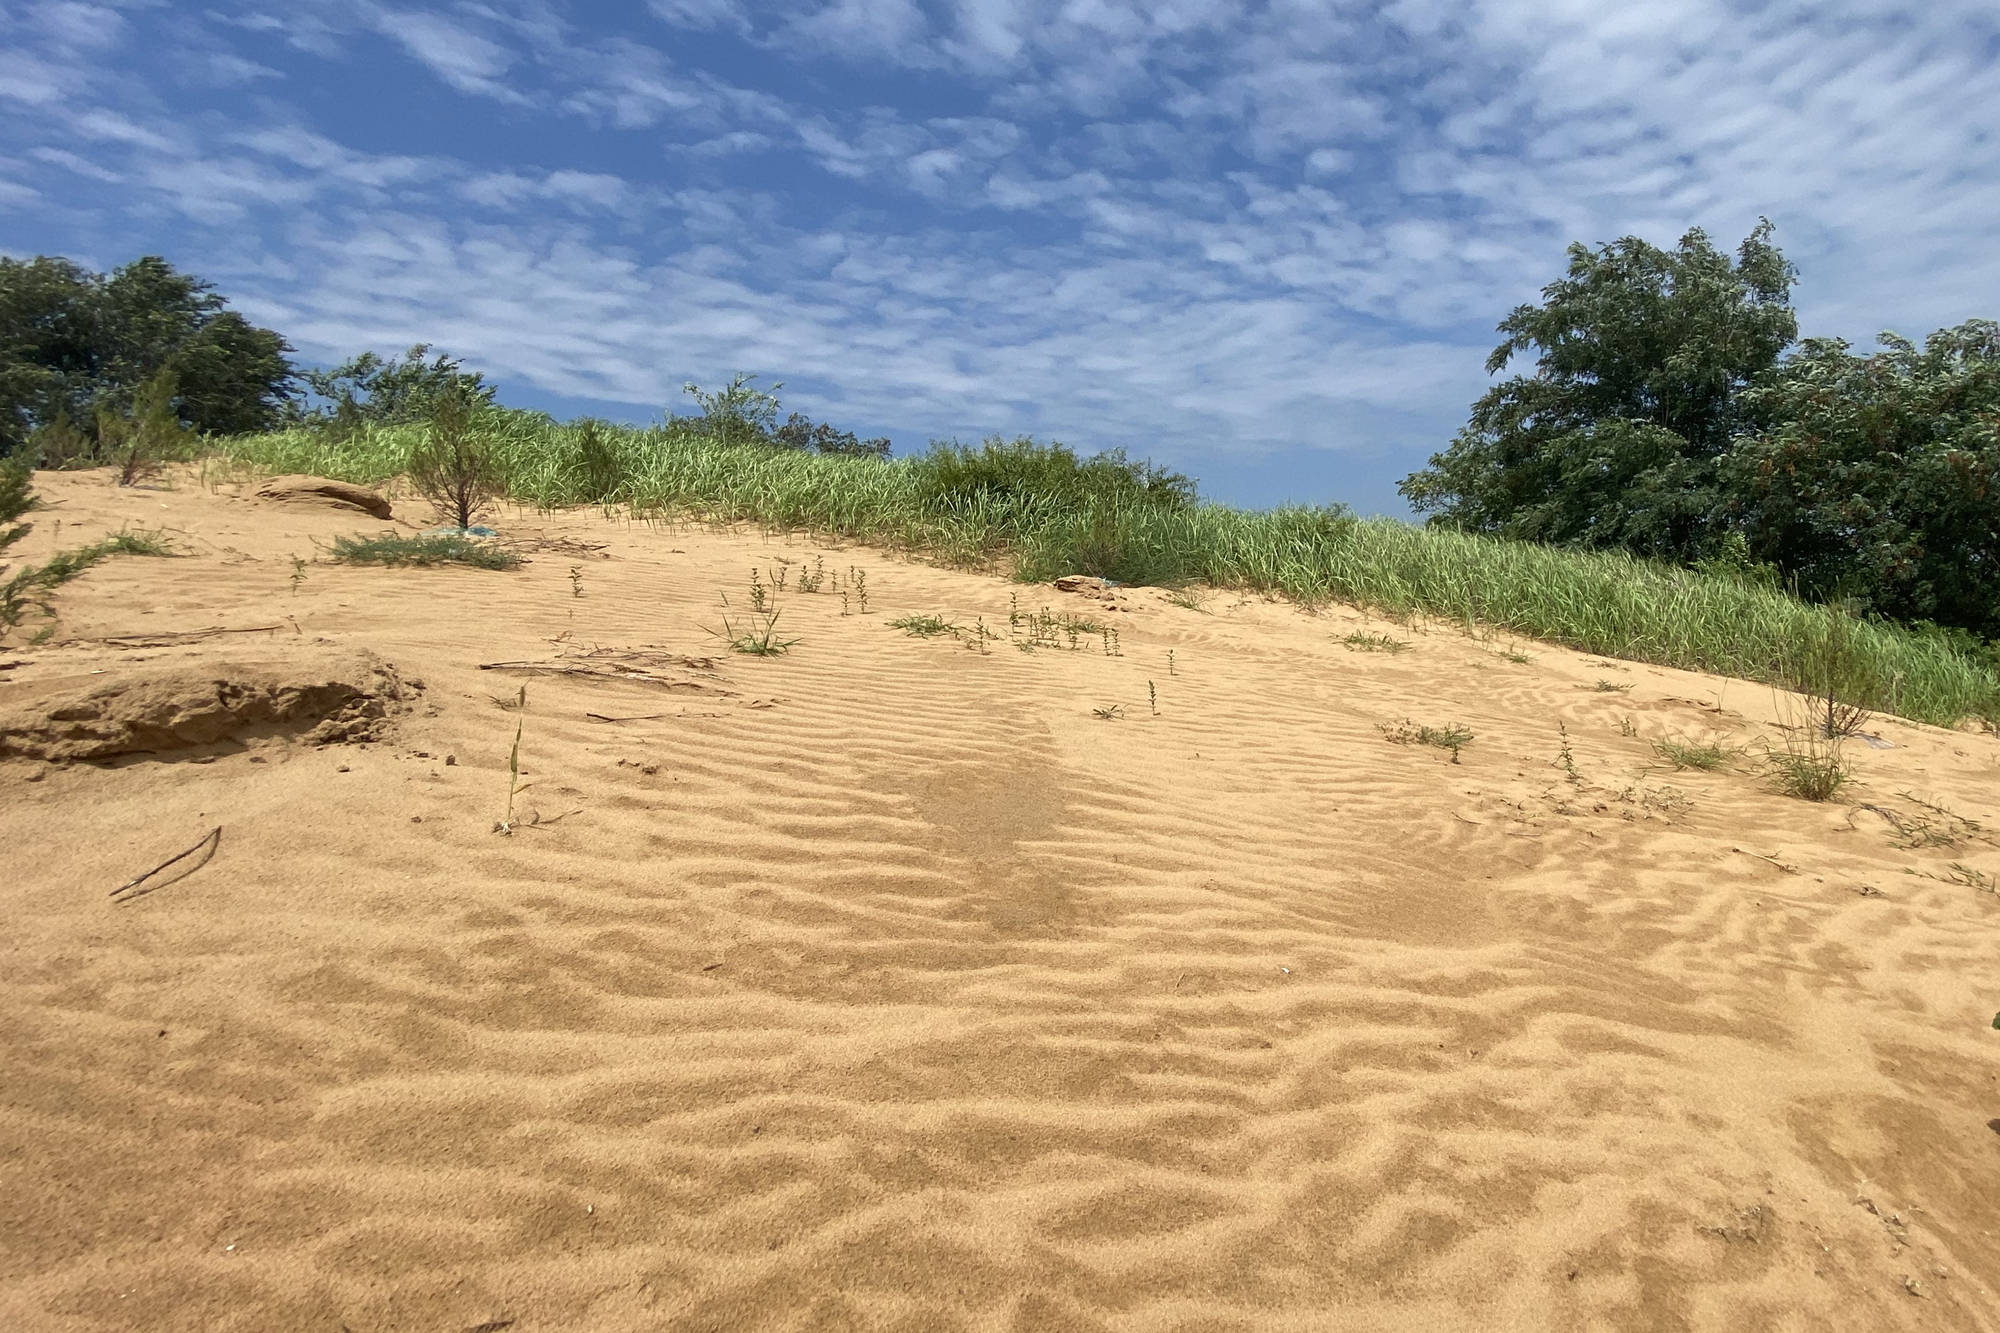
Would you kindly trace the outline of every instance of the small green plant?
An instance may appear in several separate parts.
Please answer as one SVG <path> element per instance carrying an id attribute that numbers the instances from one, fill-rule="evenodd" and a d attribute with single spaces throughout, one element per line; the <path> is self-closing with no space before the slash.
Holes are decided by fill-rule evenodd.
<path id="1" fill-rule="evenodd" d="M 1167 655 L 1170 677 L 1177 675 L 1174 649 L 1169 649 Z"/>
<path id="2" fill-rule="evenodd" d="M 1206 606 L 1207 594 L 1203 591 L 1192 586 L 1186 586 L 1168 591 L 1165 599 L 1173 605 L 1205 614 L 1210 614 Z"/>
<path id="3" fill-rule="evenodd" d="M 16 569 L 0 563 L 0 623 L 0 633 L 17 626 L 32 607 L 51 619 L 35 641 L 45 640 L 55 627 L 49 595 L 56 589 L 112 555 L 168 556 L 175 553 L 164 533 L 125 530 L 81 548 L 58 552 L 42 565 L 27 565 Z M 40 506 L 32 492 L 31 475 L 24 459 L 0 465 L 0 553 L 26 536 L 33 524 L 14 521 Z"/>
<path id="4" fill-rule="evenodd" d="M 1416 724 L 1407 719 L 1399 723 L 1377 725 L 1387 741 L 1397 744 L 1419 744 L 1449 750 L 1453 764 L 1460 762 L 1460 751 L 1474 739 L 1474 733 L 1463 725 L 1453 724 L 1442 727 Z"/>
<path id="5" fill-rule="evenodd" d="M 1122 649 L 1120 643 L 1119 630 L 1108 627 L 1102 630 L 1102 639 L 1104 655 L 1109 656 L 1122 656 Z"/>
<path id="6" fill-rule="evenodd" d="M 968 646 L 974 648 L 983 655 L 989 654 L 988 642 L 999 637 L 985 626 L 983 617 L 978 617 L 972 634 L 972 641 Z"/>
<path id="7" fill-rule="evenodd" d="M 1097 706 L 1092 709 L 1093 716 L 1105 720 L 1115 720 L 1123 717 L 1124 711 L 1124 705 L 1109 705 L 1107 706 Z"/>
<path id="8" fill-rule="evenodd" d="M 1515 664 L 1530 664 L 1534 659 L 1530 654 L 1517 650 L 1508 650 L 1499 654 L 1506 660 Z"/>
<path id="9" fill-rule="evenodd" d="M 296 596 L 307 577 L 305 572 L 306 564 L 303 558 L 295 555 L 291 559 L 292 571 L 289 577 L 292 594 Z"/>
<path id="10" fill-rule="evenodd" d="M 1565 724 L 1559 721 L 1559 734 L 1560 740 L 1559 753 L 1556 763 L 1564 771 L 1566 780 L 1574 787 L 1582 787 L 1583 779 L 1577 767 Z"/>
<path id="11" fill-rule="evenodd" d="M 926 638 L 958 634 L 960 627 L 935 614 L 920 614 L 902 617 L 888 622 L 890 627 L 901 629 L 911 636 Z"/>
<path id="12" fill-rule="evenodd" d="M 1600 678 L 1594 684 L 1591 688 L 1596 692 L 1605 693 L 1621 693 L 1628 692 L 1634 687 L 1632 682 L 1617 682 Z"/>
<path id="13" fill-rule="evenodd" d="M 178 392 L 177 376 L 172 368 L 162 368 L 135 389 L 130 417 L 119 417 L 107 408 L 99 412 L 100 438 L 109 448 L 109 454 L 118 469 L 118 485 L 129 487 L 160 473 L 166 461 L 191 434 L 179 419 L 176 403 Z"/>
<path id="14" fill-rule="evenodd" d="M 751 583 L 749 597 L 751 610 L 755 613 L 764 613 L 768 608 L 769 594 L 758 569 L 752 568 L 750 578 Z"/>
<path id="15" fill-rule="evenodd" d="M 856 607 L 861 614 L 867 614 L 869 597 L 865 571 L 851 566 L 849 571 L 850 583 L 854 592 Z"/>
<path id="16" fill-rule="evenodd" d="M 1635 737 L 1637 733 L 1637 728 L 1631 717 L 1627 716 L 1621 719 L 1620 728 L 1621 735 L 1628 738 Z"/>
<path id="17" fill-rule="evenodd" d="M 1020 627 L 1022 617 L 1019 608 L 1018 592 L 1012 592 L 1010 596 L 1010 608 L 1008 620 L 1010 632 Z"/>
<path id="18" fill-rule="evenodd" d="M 798 584 L 798 591 L 803 594 L 818 594 L 826 578 L 823 556 L 815 555 L 813 568 L 809 571 L 801 568 Z"/>
<path id="19" fill-rule="evenodd" d="M 1355 632 L 1338 641 L 1352 651 L 1399 654 L 1409 650 L 1410 643 L 1384 635 Z"/>
<path id="20" fill-rule="evenodd" d="M 455 564 L 490 570 L 513 570 L 521 565 L 521 557 L 515 552 L 488 542 L 456 534 L 403 535 L 383 534 L 374 536 L 344 536 L 333 539 L 332 557 L 341 563 L 425 567 Z"/>
<path id="21" fill-rule="evenodd" d="M 850 614 L 850 593 L 846 590 L 842 590 L 839 594 L 841 606 L 840 616 L 845 617 Z"/>
<path id="22" fill-rule="evenodd" d="M 723 627 L 721 631 L 707 630 L 711 634 L 722 639 L 732 651 L 752 656 L 774 656 L 784 654 L 802 640 L 796 638 L 780 639 L 774 629 L 780 613 L 773 611 L 754 611 L 752 619 L 741 627 L 731 620 L 727 612 L 728 604 L 725 596 L 724 603 Z"/>
<path id="23" fill-rule="evenodd" d="M 1690 770 L 1711 772 L 1723 769 L 1739 752 L 1714 742 L 1698 742 L 1676 737 L 1667 737 L 1654 742 L 1655 753 L 1678 770 Z"/>
<path id="24" fill-rule="evenodd" d="M 583 568 L 579 565 L 573 565 L 569 567 L 568 575 L 572 590 L 573 598 L 581 598 L 583 594 Z"/>
<path id="25" fill-rule="evenodd" d="M 1159 716 L 1159 711 L 1157 705 L 1157 691 L 1153 681 L 1148 680 L 1148 687 L 1149 707 L 1152 716 Z"/>

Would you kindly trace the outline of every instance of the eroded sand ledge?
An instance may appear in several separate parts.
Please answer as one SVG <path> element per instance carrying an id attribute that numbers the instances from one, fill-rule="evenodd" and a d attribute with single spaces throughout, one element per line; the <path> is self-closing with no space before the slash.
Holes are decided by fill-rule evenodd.
<path id="1" fill-rule="evenodd" d="M 909 638 L 883 622 L 917 612 L 993 626 L 1063 595 L 823 544 L 527 514 L 500 526 L 561 539 L 518 574 L 308 565 L 295 589 L 291 558 L 369 521 L 201 489 L 119 491 L 93 474 L 43 477 L 69 541 L 125 523 L 183 529 L 186 560 L 114 559 L 62 590 L 54 644 L 1 650 L 0 712 L 107 677 L 184 680 L 307 650 L 388 665 L 400 695 L 339 746 L 289 726 L 101 763 L 0 759 L 0 1316 L 17 1329 L 653 1329 L 2000 1328 L 2000 899 L 1976 882 L 2000 871 L 2000 742 L 1884 720 L 1851 800 L 1816 807 L 1775 795 L 1748 772 L 1668 773 L 1650 750 L 1660 736 L 1774 737 L 1767 688 L 1531 646 L 1522 664 L 1461 636 L 1217 594 L 1203 615 L 1136 590 L 1116 618 L 1122 655 Z M 814 556 L 868 571 L 868 613 L 828 595 L 781 594 L 788 656 L 717 655 L 720 594 L 742 605 L 751 567 Z M 106 893 L 221 823 L 229 838 L 200 872 L 129 905 Z M 1403 718 L 1470 727 L 1461 763 L 1380 734 Z M 1860 803 L 1923 820 L 1925 800 L 1984 826 L 1926 846 Z M 622 663 L 659 679 L 478 670 L 521 662 Z M 514 836 L 497 836 L 517 725 L 523 769 Z M 1336 640 L 1359 629 L 1410 640 L 1403 655 L 1352 653 Z M 284 633 L 173 642 L 174 631 L 267 624 Z M 1582 785 L 1554 765 L 1565 726 Z"/>

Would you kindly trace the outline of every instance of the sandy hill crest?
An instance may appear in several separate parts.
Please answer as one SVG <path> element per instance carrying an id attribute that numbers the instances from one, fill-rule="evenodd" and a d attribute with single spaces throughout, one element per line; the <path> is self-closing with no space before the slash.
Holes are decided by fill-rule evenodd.
<path id="1" fill-rule="evenodd" d="M 1102 599 L 907 563 L 871 549 L 574 515 L 509 514 L 499 525 L 529 561 L 517 572 L 342 567 L 323 558 L 329 540 L 378 519 L 258 499 L 252 486 L 117 490 L 100 474 L 58 474 L 22 559 L 126 525 L 172 528 L 183 557 L 112 559 L 61 590 L 52 640 L 0 649 L 0 901 L 0 1327 L 42 1330 L 1876 1328 L 2000 1328 L 2000 816 L 2000 743 L 1878 717 L 1840 800 L 1812 805 L 1774 792 L 1748 756 L 1779 737 L 1780 702 L 1763 686 L 1220 593 L 1186 606 L 1145 588 Z M 753 567 L 790 651 L 749 657 L 708 632 L 747 623 Z M 1745 752 L 1715 772 L 1676 771 L 1655 749 L 1674 738 Z M 111 892 L 220 829 L 224 837 L 134 899 Z"/>

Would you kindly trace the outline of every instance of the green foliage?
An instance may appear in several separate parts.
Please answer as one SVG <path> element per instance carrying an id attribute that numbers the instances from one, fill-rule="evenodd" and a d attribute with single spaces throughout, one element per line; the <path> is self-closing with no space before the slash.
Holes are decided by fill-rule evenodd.
<path id="1" fill-rule="evenodd" d="M 440 516 L 462 531 L 471 527 L 488 505 L 505 493 L 505 478 L 488 439 L 472 417 L 477 390 L 451 385 L 429 400 L 430 418 L 421 442 L 408 459 L 407 469 L 411 483 L 436 509 Z"/>
<path id="2" fill-rule="evenodd" d="M 888 458 L 892 442 L 886 438 L 860 440 L 850 431 L 840 431 L 826 423 L 814 423 L 802 414 L 793 413 L 772 432 L 772 442 L 782 447 L 813 451 L 819 453 L 863 457 Z"/>
<path id="3" fill-rule="evenodd" d="M 1778 565 L 1809 597 L 1863 597 L 1871 611 L 1901 619 L 1928 620 L 2000 638 L 2000 421 L 2000 323 L 1980 319 L 1933 333 L 1920 350 L 1908 340 L 1884 332 L 1881 352 L 1858 357 L 1839 339 L 1811 339 L 1767 383 L 1746 395 L 1756 412 L 1772 425 L 1738 444 L 1726 467 L 1732 505 L 1753 557 Z"/>
<path id="4" fill-rule="evenodd" d="M 433 417 L 441 398 L 458 398 L 472 411 L 493 405 L 496 390 L 478 372 L 466 372 L 460 361 L 419 342 L 400 355 L 383 358 L 369 350 L 327 371 L 306 371 L 301 376 L 310 392 L 321 401 L 314 413 L 300 418 L 322 427 L 336 438 L 345 439 L 371 426 L 424 422 Z"/>
<path id="5" fill-rule="evenodd" d="M 1462 529 L 1551 543 L 1624 549 L 1683 561 L 1701 555 L 1720 534 L 1717 464 L 1745 419 L 1741 391 L 1769 368 L 1798 333 L 1788 296 L 1794 271 L 1771 242 L 1772 225 L 1766 220 L 1743 242 L 1733 264 L 1696 228 L 1671 253 L 1629 236 L 1593 251 L 1579 243 L 1570 248 L 1568 274 L 1543 290 L 1544 304 L 1519 306 L 1498 327 L 1507 336 L 1487 361 L 1488 373 L 1500 372 L 1516 354 L 1539 348 L 1536 374 L 1505 381 L 1482 395 L 1453 445 L 1399 487 L 1415 508 Z"/>
<path id="6" fill-rule="evenodd" d="M 581 475 L 581 494 L 589 503 L 600 504 L 612 499 L 624 480 L 625 468 L 605 424 L 593 419 L 585 419 L 577 423 L 576 445 Z"/>
<path id="7" fill-rule="evenodd" d="M 960 627 L 935 614 L 920 614 L 902 617 L 888 622 L 890 627 L 902 629 L 912 637 L 934 637 L 956 634 Z"/>
<path id="8" fill-rule="evenodd" d="M 1448 750 L 1454 764 L 1460 762 L 1460 752 L 1475 736 L 1470 729 L 1459 724 L 1451 724 L 1444 726 L 1420 725 L 1407 719 L 1397 724 L 1380 724 L 1378 728 L 1386 740 L 1396 744 L 1420 744 Z"/>
<path id="9" fill-rule="evenodd" d="M 129 416 L 119 418 L 108 406 L 100 408 L 99 438 L 104 457 L 118 469 L 118 485 L 129 486 L 158 474 L 165 462 L 179 453 L 188 432 L 179 418 L 177 376 L 170 365 L 152 375 L 135 389 Z"/>
<path id="10" fill-rule="evenodd" d="M 492 570 L 511 570 L 520 566 L 522 560 L 516 553 L 488 542 L 455 534 L 436 534 L 416 536 L 397 534 L 382 534 L 370 536 L 341 536 L 333 540 L 333 558 L 342 563 L 427 567 L 448 564 L 457 564 Z"/>
<path id="11" fill-rule="evenodd" d="M 713 442 L 727 446 L 768 443 L 774 434 L 779 403 L 776 393 L 784 385 L 775 382 L 768 392 L 753 387 L 754 375 L 739 372 L 724 389 L 707 393 L 690 381 L 683 386 L 684 393 L 694 398 L 702 410 L 699 429 Z"/>
<path id="12" fill-rule="evenodd" d="M 1119 449 L 1082 459 L 1058 441 L 1043 446 L 1024 436 L 1010 441 L 993 435 L 976 448 L 940 441 L 910 465 L 920 503 L 938 514 L 987 513 L 998 526 L 1020 532 L 1057 514 L 1076 517 L 1092 514 L 1086 528 L 1117 521 L 1116 514 L 1138 510 L 1181 511 L 1193 507 L 1197 495 L 1192 479 L 1142 460 L 1131 460 Z"/>
<path id="13" fill-rule="evenodd" d="M 0 553 L 5 551 L 27 535 L 33 524 L 16 522 L 41 504 L 32 489 L 32 473 L 27 459 L 0 460 Z"/>
<path id="14" fill-rule="evenodd" d="M 295 376 L 286 355 L 292 350 L 277 333 L 248 324 L 208 283 L 150 255 L 103 276 L 63 258 L 42 256 L 23 261 L 0 258 L 0 454 L 16 452 L 43 429 L 63 426 L 37 443 L 51 465 L 93 465 L 104 457 L 94 424 L 126 417 L 142 384 L 169 370 L 180 384 L 174 405 L 179 421 L 194 432 L 264 431 L 277 424 Z"/>
<path id="15" fill-rule="evenodd" d="M 1400 654 L 1408 650 L 1410 643 L 1384 635 L 1359 632 L 1349 634 L 1339 641 L 1353 651 L 1377 653 Z"/>

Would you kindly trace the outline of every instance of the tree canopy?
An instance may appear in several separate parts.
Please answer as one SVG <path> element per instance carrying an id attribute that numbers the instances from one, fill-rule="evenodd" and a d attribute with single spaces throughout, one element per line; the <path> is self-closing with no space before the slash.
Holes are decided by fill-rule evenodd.
<path id="1" fill-rule="evenodd" d="M 1489 373 L 1499 373 L 1520 353 L 1537 352 L 1536 372 L 1497 384 L 1474 404 L 1469 422 L 1449 448 L 1399 486 L 1414 508 L 1452 526 L 1551 543 L 1627 549 L 1677 559 L 1695 558 L 1717 534 L 1717 463 L 1744 422 L 1742 390 L 1773 365 L 1798 332 L 1789 297 L 1794 270 L 1771 241 L 1773 228 L 1766 219 L 1742 243 L 1733 262 L 1695 228 L 1670 252 L 1631 236 L 1595 249 L 1572 244 L 1566 276 L 1543 289 L 1543 304 L 1518 306 L 1498 327 L 1506 337 L 1486 361 Z"/>
<path id="2" fill-rule="evenodd" d="M 160 256 L 144 256 L 105 276 L 60 257 L 39 256 L 29 260 L 0 259 L 0 455 L 20 451 L 37 430 L 62 424 L 89 440 L 101 415 L 127 413 L 139 386 L 168 371 L 178 387 L 174 408 L 184 426 L 202 432 L 235 433 L 266 429 L 276 424 L 290 395 L 294 373 L 285 339 L 233 312 L 209 282 L 178 271 Z"/>
<path id="3" fill-rule="evenodd" d="M 1746 397 L 1746 405 L 1766 426 L 1741 438 L 1723 464 L 1730 521 L 1741 530 L 1751 556 L 1779 567 L 1809 596 L 1855 598 L 1887 617 L 1928 620 L 2000 637 L 2000 322 L 1979 319 L 1933 333 L 1921 348 L 1892 333 L 1880 334 L 1881 352 L 1858 356 L 1839 338 L 1813 339 Z"/>
<path id="4" fill-rule="evenodd" d="M 327 371 L 305 371 L 301 377 L 312 394 L 323 401 L 319 411 L 310 418 L 328 424 L 340 433 L 368 424 L 400 424 L 430 420 L 443 398 L 458 398 L 472 411 L 493 403 L 497 388 L 486 383 L 482 373 L 465 371 L 462 362 L 419 342 L 402 354 L 384 358 L 369 350 Z"/>

